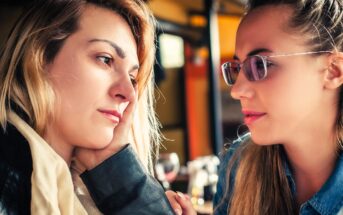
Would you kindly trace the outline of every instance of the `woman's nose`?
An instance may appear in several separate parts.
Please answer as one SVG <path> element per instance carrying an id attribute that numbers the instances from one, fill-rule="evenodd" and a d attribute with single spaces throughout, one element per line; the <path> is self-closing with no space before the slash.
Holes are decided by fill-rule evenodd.
<path id="1" fill-rule="evenodd" d="M 134 100 L 136 92 L 135 88 L 129 75 L 130 74 L 124 74 L 119 76 L 121 77 L 119 78 L 117 78 L 112 85 L 109 92 L 111 97 L 115 99 L 119 99 L 123 102 L 130 102 Z"/>
<path id="2" fill-rule="evenodd" d="M 237 79 L 231 88 L 231 96 L 235 99 L 240 100 L 244 98 L 250 98 L 253 96 L 254 92 L 252 86 L 251 87 L 252 82 L 248 81 L 245 76 L 241 71 L 238 75 Z"/>

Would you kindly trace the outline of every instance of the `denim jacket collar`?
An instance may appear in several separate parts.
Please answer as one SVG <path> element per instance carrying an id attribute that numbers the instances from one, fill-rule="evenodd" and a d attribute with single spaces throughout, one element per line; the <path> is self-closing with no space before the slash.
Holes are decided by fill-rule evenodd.
<path id="1" fill-rule="evenodd" d="M 310 207 L 322 215 L 331 214 L 337 214 L 343 206 L 343 152 L 341 152 L 337 160 L 334 170 L 329 178 L 318 192 L 309 200 L 302 204 L 301 209 L 306 206 L 306 207 Z M 293 175 L 286 157 L 285 156 L 284 162 L 285 168 L 285 172 L 288 179 L 291 190 L 295 195 L 296 191 L 295 182 Z M 302 214 L 301 210 L 299 214 Z"/>

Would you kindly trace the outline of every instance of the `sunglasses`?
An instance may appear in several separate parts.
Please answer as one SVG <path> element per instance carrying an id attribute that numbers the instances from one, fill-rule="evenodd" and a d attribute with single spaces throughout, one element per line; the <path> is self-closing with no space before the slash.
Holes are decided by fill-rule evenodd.
<path id="1" fill-rule="evenodd" d="M 286 57 L 291 56 L 309 55 L 314 54 L 328 53 L 332 53 L 332 51 L 318 51 L 316 52 L 304 52 L 284 54 L 270 55 L 271 56 L 253 55 L 248 57 L 241 63 L 237 61 L 230 61 L 222 64 L 221 69 L 224 79 L 227 85 L 232 86 L 236 81 L 241 70 L 247 79 L 252 82 L 262 80 L 266 78 L 268 73 L 268 67 L 271 63 L 268 60 L 268 58 Z"/>

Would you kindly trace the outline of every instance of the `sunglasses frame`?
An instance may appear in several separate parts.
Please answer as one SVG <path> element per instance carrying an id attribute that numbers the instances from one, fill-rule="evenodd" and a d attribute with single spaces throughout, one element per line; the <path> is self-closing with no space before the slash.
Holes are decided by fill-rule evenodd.
<path id="1" fill-rule="evenodd" d="M 248 80 L 252 82 L 259 81 L 260 81 L 266 78 L 268 73 L 267 64 L 268 63 L 267 59 L 270 58 L 286 57 L 293 56 L 309 55 L 316 54 L 321 54 L 328 53 L 332 54 L 334 52 L 332 51 L 310 51 L 308 52 L 287 53 L 286 53 L 271 55 L 255 55 L 249 56 L 241 63 L 240 63 L 236 61 L 230 61 L 226 62 L 221 65 L 221 71 L 226 84 L 229 86 L 231 86 L 235 84 L 236 80 L 233 80 L 232 76 L 231 76 L 230 72 L 226 72 L 226 69 L 228 66 L 232 68 L 231 65 L 233 64 L 237 65 L 239 68 L 238 74 L 244 67 L 244 66 L 248 59 L 250 59 L 253 57 L 257 57 L 261 59 L 263 64 L 264 69 L 264 73 L 263 77 L 260 78 L 255 80 L 256 79 L 249 79 L 247 75 L 245 70 L 243 70 L 243 73 L 247 79 Z"/>

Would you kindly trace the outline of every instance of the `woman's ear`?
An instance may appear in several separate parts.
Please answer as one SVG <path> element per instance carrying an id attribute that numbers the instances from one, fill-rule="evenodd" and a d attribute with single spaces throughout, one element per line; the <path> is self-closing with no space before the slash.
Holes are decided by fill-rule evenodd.
<path id="1" fill-rule="evenodd" d="M 343 83 L 343 52 L 335 52 L 329 58 L 328 67 L 325 73 L 324 87 L 328 89 L 335 89 L 340 87 Z"/>

